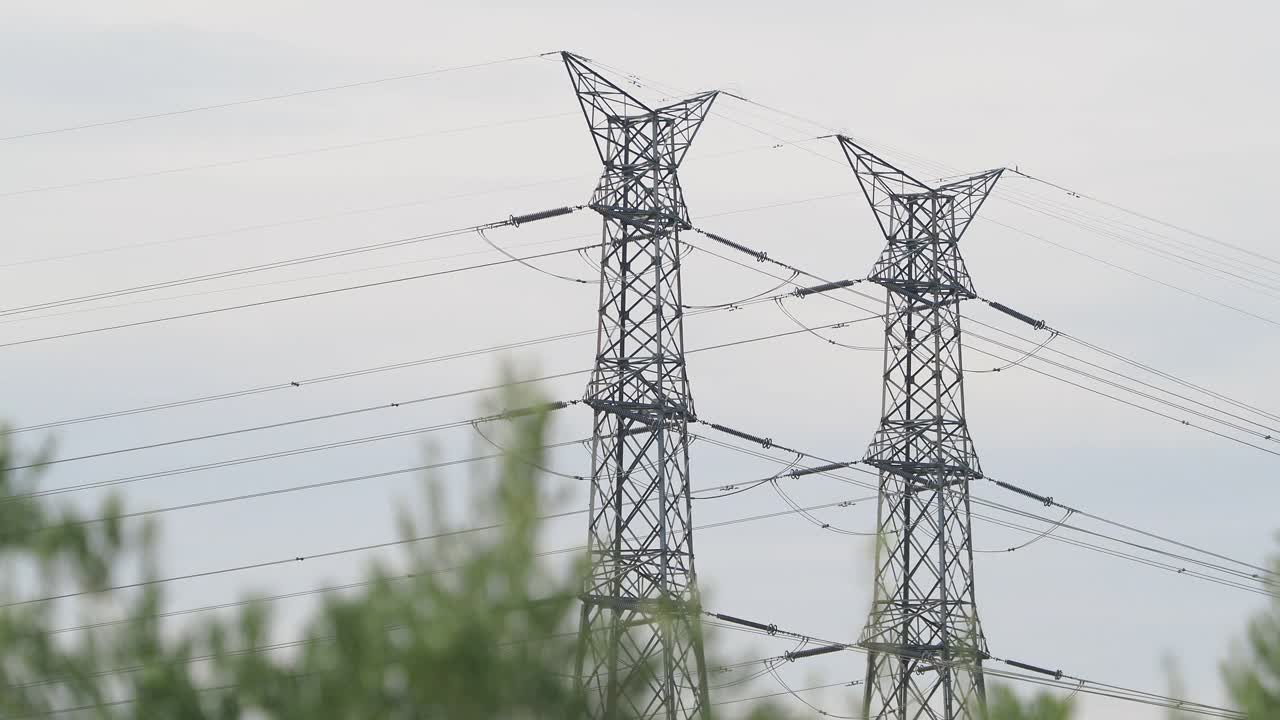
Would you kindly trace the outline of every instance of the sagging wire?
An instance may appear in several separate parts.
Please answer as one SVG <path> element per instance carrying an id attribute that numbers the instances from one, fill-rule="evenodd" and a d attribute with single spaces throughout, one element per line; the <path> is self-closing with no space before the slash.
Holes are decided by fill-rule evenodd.
<path id="1" fill-rule="evenodd" d="M 788 463 L 780 470 L 772 476 L 741 485 L 731 484 L 714 488 L 722 494 L 707 496 L 690 495 L 692 500 L 704 500 L 719 499 L 744 493 L 768 483 L 773 482 L 789 474 L 802 460 L 803 456 L 796 454 L 793 460 Z"/>
<path id="2" fill-rule="evenodd" d="M 1064 526 L 1066 522 L 1075 512 L 1073 509 L 1068 508 L 1062 517 L 1045 530 L 1024 543 L 1011 547 L 1003 549 L 991 549 L 987 550 L 979 549 L 973 549 L 973 553 L 1010 553 L 1027 547 L 1043 539 L 1052 535 Z"/>
<path id="3" fill-rule="evenodd" d="M 589 457 L 594 455 L 596 438 L 584 438 L 576 443 L 581 445 Z M 619 478 L 616 473 L 608 472 L 600 472 L 595 476 L 595 480 L 605 483 L 612 483 Z M 636 463 L 634 467 L 644 471 L 653 472 L 658 465 L 652 461 L 642 460 Z M 703 438 L 690 432 L 687 436 L 687 445 L 692 448 L 696 442 Z M 591 481 L 593 477 L 584 477 L 574 476 L 574 479 L 580 479 L 586 481 Z M 702 491 L 710 491 L 716 488 L 706 488 Z M 699 499 L 692 496 L 691 499 Z"/>
<path id="4" fill-rule="evenodd" d="M 476 233 L 492 248 L 509 259 L 521 265 L 545 275 L 558 279 L 580 284 L 594 284 L 600 282 L 596 280 L 590 280 L 556 273 L 537 266 L 512 254 L 492 241 L 487 235 L 483 228 L 477 228 Z M 581 248 L 578 252 L 582 252 Z"/>
<path id="5" fill-rule="evenodd" d="M 526 465 L 553 476 L 584 482 L 589 481 L 590 478 L 579 475 L 574 475 L 557 471 L 532 460 L 520 453 L 514 451 L 489 437 L 481 428 L 479 421 L 471 421 L 470 426 L 478 436 L 505 456 L 513 458 Z"/>
<path id="6" fill-rule="evenodd" d="M 770 672 L 770 667 L 775 664 L 786 660 L 791 654 L 804 648 L 809 641 L 801 638 L 792 649 L 783 655 L 742 662 L 711 669 L 710 673 L 724 674 L 750 666 L 760 664 L 766 665 L 763 669 L 741 678 L 715 684 L 709 686 L 712 690 L 738 686 L 756 679 Z"/>
<path id="7" fill-rule="evenodd" d="M 1035 356 L 1050 343 L 1060 335 L 1059 331 L 1051 328 L 1047 328 L 1050 332 L 1050 336 L 1017 359 L 1002 366 L 992 368 L 977 370 L 966 370 L 964 374 L 977 373 L 996 373 L 1005 370 L 1021 366 L 1028 360 Z"/>
<path id="8" fill-rule="evenodd" d="M 598 250 L 600 246 L 592 246 L 579 249 L 577 253 L 584 263 L 598 273 L 604 275 L 604 269 L 600 263 L 590 257 L 587 251 L 594 250 Z M 677 254 L 678 260 L 682 262 L 692 253 L 695 248 L 687 243 L 679 243 L 679 249 Z M 663 268 L 669 267 L 670 261 L 663 261 Z M 599 281 L 591 281 L 597 284 Z"/>
<path id="9" fill-rule="evenodd" d="M 825 717 L 837 718 L 839 720 L 865 720 L 865 718 L 858 716 L 841 715 L 829 712 L 813 704 L 806 700 L 786 683 L 777 671 L 777 664 L 771 664 L 769 667 L 769 673 L 780 686 L 793 698 L 797 700 L 820 716 Z M 862 681 L 852 681 L 845 686 L 854 686 Z"/>
<path id="10" fill-rule="evenodd" d="M 876 532 L 865 532 L 849 530 L 835 526 L 820 519 L 810 513 L 792 499 L 775 479 L 770 480 L 770 484 L 783 501 L 794 511 L 803 518 L 820 529 L 843 535 L 864 537 L 875 536 Z M 851 500 L 841 501 L 837 506 L 842 508 L 853 507 L 856 503 Z"/>
<path id="11" fill-rule="evenodd" d="M 804 331 L 828 344 L 850 350 L 861 351 L 881 351 L 882 347 L 851 345 L 834 340 L 823 335 L 805 324 L 785 307 L 785 296 L 775 298 L 775 303 L 780 311 L 796 325 Z M 832 327 L 837 329 L 847 324 L 842 323 Z"/>
<path id="12" fill-rule="evenodd" d="M 728 309 L 733 310 L 744 304 L 772 295 L 783 288 L 793 284 L 794 280 L 800 276 L 798 272 L 793 271 L 791 276 L 779 283 L 753 295 L 733 301 L 716 304 L 704 305 L 688 304 L 682 303 L 681 308 L 695 310 L 709 310 Z"/>
<path id="13" fill-rule="evenodd" d="M 1063 700 L 1065 702 L 1069 701 L 1079 694 L 1084 687 L 1086 681 L 1082 679 L 1078 679 L 1075 688 L 1071 690 L 1071 692 L 1064 697 Z"/>
<path id="14" fill-rule="evenodd" d="M 981 660 L 1003 664 L 1016 669 L 1047 676 L 1048 680 L 1041 680 L 1028 675 L 987 668 L 983 670 L 993 676 L 1036 683 L 1043 686 L 1070 689 L 1064 680 L 1078 683 L 1073 691 L 1206 715 L 1244 720 L 1244 716 L 1237 711 L 1100 682 L 1052 669 L 984 653 Z M 805 656 L 845 650 L 869 654 L 872 649 L 860 643 L 835 642 L 781 628 L 777 625 L 704 610 L 702 615 L 738 626 L 746 631 L 776 637 L 808 639 L 816 643 L 825 643 L 824 647 L 795 654 Z M 894 651 L 892 647 L 880 646 L 873 651 L 910 659 L 919 659 L 919 652 Z M 965 660 L 934 657 L 933 662 L 936 666 L 965 667 Z"/>

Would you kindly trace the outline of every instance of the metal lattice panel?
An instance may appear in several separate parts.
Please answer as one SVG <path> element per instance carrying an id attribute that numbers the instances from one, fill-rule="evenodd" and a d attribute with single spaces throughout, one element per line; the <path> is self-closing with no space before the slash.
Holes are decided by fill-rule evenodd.
<path id="1" fill-rule="evenodd" d="M 716 96 L 711 92 L 657 110 L 648 107 L 589 68 L 581 58 L 565 53 L 564 60 L 605 169 L 589 205 L 604 218 L 596 364 L 585 398 L 594 411 L 592 494 L 588 539 L 591 567 L 583 593 L 578 674 L 597 718 L 706 718 L 708 709 L 705 671 L 697 599 L 690 512 L 687 421 L 693 417 L 683 350 L 679 230 L 689 224 L 676 171 Z"/>
<path id="2" fill-rule="evenodd" d="M 839 139 L 888 242 L 869 278 L 887 289 L 882 421 L 864 460 L 881 471 L 874 604 L 861 640 L 870 649 L 865 704 L 866 718 L 949 720 L 981 717 L 985 697 L 981 664 L 987 650 L 975 606 L 968 483 L 982 474 L 965 419 L 959 302 L 976 296 L 958 247 L 960 238 L 1002 172 L 997 169 L 933 189 L 847 139 Z"/>

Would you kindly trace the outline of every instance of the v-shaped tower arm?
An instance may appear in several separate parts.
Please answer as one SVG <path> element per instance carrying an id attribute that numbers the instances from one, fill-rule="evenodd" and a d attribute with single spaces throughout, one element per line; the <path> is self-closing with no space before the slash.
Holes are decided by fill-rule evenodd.
<path id="1" fill-rule="evenodd" d="M 945 184 L 937 188 L 937 192 L 953 197 L 953 235 L 958 239 L 963 234 L 985 200 L 990 194 L 1005 168 L 996 168 L 970 177 Z"/>
<path id="2" fill-rule="evenodd" d="M 885 235 L 892 236 L 896 230 L 894 207 L 898 198 L 902 196 L 929 193 L 931 188 L 856 143 L 846 136 L 839 135 L 838 140 Z"/>
<path id="3" fill-rule="evenodd" d="M 640 116 L 651 115 L 654 111 L 639 100 L 589 67 L 581 57 L 564 51 L 562 57 L 602 161 L 608 162 L 610 145 L 613 141 L 608 133 L 611 121 L 616 123 L 626 118 Z"/>
<path id="4" fill-rule="evenodd" d="M 718 91 L 711 91 L 694 96 L 683 101 L 660 108 L 655 113 L 660 119 L 671 123 L 671 140 L 674 146 L 672 154 L 675 165 L 679 165 L 718 95 Z"/>

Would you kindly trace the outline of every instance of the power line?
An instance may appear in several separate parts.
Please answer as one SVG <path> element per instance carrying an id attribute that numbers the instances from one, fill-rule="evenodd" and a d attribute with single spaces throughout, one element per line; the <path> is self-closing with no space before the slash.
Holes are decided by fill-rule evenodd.
<path id="1" fill-rule="evenodd" d="M 986 218 L 993 223 L 1040 241 L 1149 281 L 1216 305 L 1274 325 L 1280 325 L 1280 321 L 1255 313 L 1240 307 L 1223 302 L 1173 283 L 1166 282 L 1148 274 L 1132 270 L 1123 266 L 1053 241 L 1015 226 L 992 219 Z M 955 170 L 947 166 L 925 159 L 925 164 L 941 167 L 948 170 Z M 814 152 L 813 154 L 827 161 L 839 162 L 833 158 Z M 752 104 L 758 104 L 736 95 L 728 95 Z M 1013 201 L 1015 204 L 1034 210 L 1031 206 Z M 825 129 L 830 126 L 812 123 Z M 777 112 L 781 112 L 774 108 L 769 108 Z"/>
<path id="2" fill-rule="evenodd" d="M 1067 193 L 1072 196 L 1084 198 L 1142 219 L 1213 243 L 1269 262 L 1280 266 L 1280 260 L 1241 246 L 1236 245 L 1174 223 L 1169 222 L 1094 196 L 1080 192 L 1026 173 L 1014 168 L 1014 173 L 1032 181 L 1037 182 Z"/>
<path id="3" fill-rule="evenodd" d="M 499 128 L 566 117 L 572 113 L 555 113 L 449 128 L 336 144 L 268 154 L 111 176 L 92 178 L 64 183 L 4 191 L 0 191 L 0 200 L 41 193 L 73 189 L 134 180 L 168 176 L 206 170 L 243 165 L 267 161 L 279 160 L 377 145 L 453 135 L 480 130 Z"/>
<path id="4" fill-rule="evenodd" d="M 191 284 L 314 262 L 439 239 L 470 234 L 480 229 L 489 229 L 512 225 L 513 221 L 528 222 L 544 213 L 531 213 L 512 217 L 505 221 L 497 221 L 464 228 L 460 228 L 327 252 L 199 275 L 157 282 L 86 295 L 32 304 L 0 311 L 0 316 L 23 313 Z M 705 214 L 702 218 L 712 218 L 792 206 L 844 197 L 848 192 L 802 198 Z M 563 208 L 556 208 L 557 212 L 549 217 L 581 210 L 586 206 L 571 206 Z M 564 239 L 575 239 L 593 237 L 590 233 L 571 236 Z M 574 248 L 578 251 L 586 248 Z"/>
<path id="5" fill-rule="evenodd" d="M 350 247 L 337 250 L 240 267 L 209 273 L 179 278 L 11 308 L 0 311 L 0 316 L 17 314 L 124 296 L 138 293 L 187 285 L 283 268 L 420 243 L 426 241 L 466 235 L 481 229 L 489 229 L 501 227 L 517 227 L 522 223 L 571 214 L 583 208 L 579 206 L 558 208 L 465 227 L 412 236 L 366 245 Z"/>
<path id="6" fill-rule="evenodd" d="M 1045 207 L 1049 203 L 1027 202 L 1011 197 L 1004 197 L 1006 202 L 1044 216 L 1119 242 L 1169 262 L 1275 299 L 1280 299 L 1280 286 L 1274 284 L 1275 277 L 1263 279 L 1254 276 L 1255 268 L 1239 268 L 1232 265 L 1235 260 L 1213 257 L 1214 261 L 1226 263 L 1226 267 L 1190 255 L 1202 255 L 1198 248 L 1187 250 L 1180 248 L 1171 250 L 1132 236 L 1131 232 L 1111 227 L 1106 219 L 1073 217 L 1073 208 L 1059 209 L 1051 206 Z M 1165 241 L 1171 244 L 1178 245 L 1173 241 Z M 1267 273 L 1273 272 L 1263 269 Z"/>
<path id="7" fill-rule="evenodd" d="M 1005 363 L 1017 364 L 1030 371 L 1059 381 L 1071 386 L 1120 402 L 1129 406 L 1179 423 L 1184 426 L 1203 431 L 1223 439 L 1274 455 L 1280 455 L 1280 453 L 1244 439 L 1220 432 L 1140 404 L 1132 402 L 1027 365 L 1020 360 L 1007 358 L 978 348 L 973 349 Z M 826 282 L 822 277 L 779 261 L 740 243 L 694 228 L 698 232 L 739 252 L 755 258 L 759 261 L 773 264 L 795 273 Z M 786 280 L 781 276 L 771 273 L 756 266 L 740 262 L 690 243 L 692 247 L 731 263 L 778 280 Z M 870 309 L 832 294 L 831 300 L 871 313 Z M 872 301 L 878 299 L 847 286 L 839 289 Z M 970 336 L 998 345 L 1002 344 L 971 332 Z M 1097 377 L 1073 367 L 1070 371 L 1097 379 Z M 1180 409 L 1193 414 L 1198 412 L 1180 405 L 1172 404 Z M 980 321 L 964 316 L 969 320 L 985 327 L 994 327 Z M 1143 392 L 1124 387 L 1126 391 L 1142 396 Z M 1228 426 L 1232 424 L 1212 417 L 1214 422 Z M 1255 436 L 1270 440 L 1274 439 L 1257 432 Z M 1074 356 L 1060 351 L 1054 351 L 1077 360 Z M 1024 360 L 1043 359 L 1028 357 Z M 1171 404 L 1166 401 L 1160 400 L 1163 404 Z M 1111 381 L 1100 380 L 1106 384 Z"/>
<path id="8" fill-rule="evenodd" d="M 163 245 L 246 233 L 320 221 L 439 203 L 448 201 L 526 189 L 541 186 L 579 180 L 579 176 L 569 176 L 455 194 L 439 195 L 394 203 L 354 208 L 336 212 L 297 217 L 212 231 L 182 235 L 56 255 L 48 255 L 0 263 L 2 269 L 80 258 Z"/>
<path id="9" fill-rule="evenodd" d="M 166 577 L 149 579 L 91 590 L 80 590 L 0 604 L 0 609 L 139 588 L 187 580 L 217 576 L 340 556 L 438 539 L 470 534 L 501 528 L 506 524 L 500 522 L 434 533 L 396 540 L 349 547 L 305 555 L 300 555 Z M 780 517 L 798 512 L 795 508 L 743 519 L 710 524 L 703 528 L 728 526 L 736 523 Z M 540 515 L 532 520 L 540 522 L 587 514 L 591 509 L 580 509 Z M 799 511 L 808 511 L 838 507 L 845 501 L 838 501 L 803 508 Z"/>
<path id="10" fill-rule="evenodd" d="M 982 659 L 998 662 L 1014 668 L 1031 671 L 1045 677 L 1037 677 L 1029 674 L 984 667 L 985 674 L 1018 681 L 1031 682 L 1125 701 L 1151 705 L 1214 717 L 1245 719 L 1243 714 L 1234 710 L 1101 682 L 1074 675 L 988 654 Z M 872 652 L 896 655 L 905 659 L 919 661 L 924 657 L 877 644 L 873 649 L 862 644 L 840 642 L 781 628 L 777 625 L 709 611 L 702 611 L 704 615 L 722 621 L 735 630 L 774 637 L 782 636 L 860 653 Z M 930 657 L 929 663 L 960 667 L 966 666 L 966 661 Z M 1072 682 L 1063 684 L 1064 679 Z"/>
<path id="11" fill-rule="evenodd" d="M 373 580 L 364 580 L 243 600 L 232 601 L 158 613 L 64 627 L 52 630 L 50 634 L 63 634 L 87 630 L 92 630 L 150 619 L 161 619 L 241 607 L 257 603 L 267 603 L 352 589 L 367 587 L 378 582 Z M 770 519 L 796 514 L 796 510 L 788 509 L 779 511 L 695 526 L 693 530 L 707 530 Z M 583 551 L 587 548 L 583 545 L 556 549 L 537 553 L 538 558 Z M 816 510 L 842 507 L 839 502 L 814 505 L 803 508 L 807 513 Z M 408 580 L 418 575 L 410 573 L 396 576 L 393 580 Z M 431 572 L 446 572 L 459 569 L 465 566 L 455 566 Z M 696 492 L 704 491 L 712 488 L 700 488 Z M 587 510 L 580 510 L 576 514 L 585 514 Z"/>
<path id="12" fill-rule="evenodd" d="M 1137 534 L 1238 565 L 1257 572 L 1247 576 L 1254 579 L 1262 580 L 1262 574 L 1275 576 L 1275 572 L 1267 568 L 1186 543 L 1165 535 L 1142 529 L 1129 524 L 1114 520 L 1056 501 L 1053 497 L 1045 496 L 986 475 L 986 480 L 1003 489 L 1040 502 L 1047 507 L 1055 507 L 1086 518 Z M 1092 531 L 1068 525 L 1059 524 L 1064 527 L 1088 534 L 1096 534 Z M 1140 548 L 1155 551 L 1154 549 L 1139 545 L 1133 545 Z M 1272 581 L 1267 584 L 1276 584 Z"/>
<path id="13" fill-rule="evenodd" d="M 1076 192 L 1060 185 L 1031 176 L 1014 167 L 1009 171 L 1028 179 L 1048 185 L 1064 192 L 1073 197 L 1082 197 L 1135 216 L 1218 244 L 1252 256 L 1280 264 L 1277 260 L 1253 251 L 1159 219 L 1095 197 Z M 731 93 L 724 93 L 729 97 L 793 119 L 799 120 L 827 132 L 836 132 L 831 124 L 823 123 Z M 1007 188 L 996 193 L 998 196 L 1010 194 L 1024 197 L 1034 202 L 1049 204 L 1051 201 L 1036 195 Z M 940 168 L 948 172 L 956 172 L 955 168 L 915 155 L 914 157 L 923 164 Z M 1044 211 L 1022 202 L 1010 201 L 1017 205 L 1038 212 Z M 1096 214 L 1093 219 L 1105 223 L 1118 222 Z M 1059 205 L 1068 212 L 1079 214 L 1089 214 L 1080 210 Z M 1072 223 L 1082 228 L 1096 232 L 1100 232 L 1098 228 Z M 1203 267 L 1212 267 L 1186 258 L 1181 259 Z M 1218 253 L 1212 253 L 1224 259 L 1235 261 L 1235 259 Z M 1259 270 L 1256 266 L 1245 265 L 1244 270 Z M 890 146 L 877 142 L 868 143 L 890 149 Z M 900 149 L 893 149 L 899 153 L 908 156 L 912 155 Z M 815 153 L 823 159 L 838 162 L 831 158 Z M 1161 235 L 1164 239 L 1177 243 L 1173 238 Z M 1073 221 L 1059 216 L 1057 218 L 1069 222 Z M 1135 230 L 1143 230 L 1134 226 L 1127 226 Z M 1217 268 L 1212 268 L 1219 272 L 1228 272 Z M 1156 251 L 1168 254 L 1168 251 Z M 1238 277 L 1237 273 L 1228 273 Z"/>
<path id="14" fill-rule="evenodd" d="M 240 465 L 385 440 L 466 426 L 473 421 L 464 420 L 437 425 L 390 432 L 286 450 L 228 459 L 164 470 L 60 487 L 13 496 L 13 498 L 37 497 L 110 487 L 142 481 Z M 786 331 L 767 335 L 725 342 L 689 350 L 686 354 L 736 347 L 747 344 L 797 335 L 803 331 Z M 834 323 L 828 327 L 841 327 L 864 320 L 877 319 L 873 316 Z M 484 391 L 490 388 L 482 387 L 464 391 L 456 391 L 453 395 Z M 233 393 L 220 396 L 206 396 L 203 400 L 243 396 Z M 493 350 L 485 350 L 455 355 L 450 357 L 468 356 Z M 560 375 L 586 374 L 589 370 L 583 369 Z"/>
<path id="15" fill-rule="evenodd" d="M 482 392 L 496 390 L 512 385 L 541 382 L 580 374 L 584 371 L 570 371 L 522 380 L 419 397 L 402 401 L 386 403 L 346 410 L 245 427 L 164 441 L 113 449 L 80 455 L 0 468 L 4 472 L 37 468 L 173 446 L 261 431 L 278 429 L 313 422 L 353 416 L 373 412 L 420 404 Z M 485 416 L 490 419 L 501 416 Z"/>
<path id="16" fill-rule="evenodd" d="M 1106 386 L 1124 390 L 1140 397 L 1222 425 L 1238 432 L 1268 441 L 1278 441 L 1279 430 L 1171 391 L 1096 364 L 1061 351 L 1053 350 L 1056 354 L 1061 354 L 1085 365 L 1100 369 L 1136 384 L 1209 409 L 1216 413 L 1254 425 L 1263 429 L 1256 430 L 1184 405 L 1086 371 L 1043 356 L 1029 355 L 1017 361 L 1020 366 L 1025 366 L 1025 360 L 1030 360 L 1082 376 Z M 1020 352 L 1019 348 L 971 331 L 970 335 L 994 346 L 1015 352 Z M 1023 342 L 1029 342 L 1023 337 L 1012 335 Z"/>
<path id="17" fill-rule="evenodd" d="M 586 336 L 595 332 L 593 329 L 554 335 L 474 349 L 361 368 L 334 373 L 198 396 L 124 409 L 68 418 L 1 430 L 0 435 L 21 433 L 55 428 L 95 421 L 112 419 L 254 395 L 283 390 L 298 389 L 309 386 L 453 360 L 466 358 Z"/>
<path id="18" fill-rule="evenodd" d="M 1133 276 L 1140 278 L 1194 298 L 1243 315 L 1280 328 L 1280 320 L 1256 313 L 1236 305 L 1224 302 L 1174 283 L 1161 280 L 1153 276 L 1098 257 L 1091 254 L 1049 239 L 1043 236 L 988 217 L 986 221 L 1013 231 L 1027 237 L 1099 263 Z"/>
<path id="19" fill-rule="evenodd" d="M 346 277 L 395 268 L 415 267 L 440 261 L 474 257 L 493 254 L 493 249 L 479 249 L 441 255 L 433 255 L 388 263 L 286 278 L 275 280 L 217 288 L 195 292 L 142 299 L 106 305 L 96 305 L 57 312 L 4 319 L 0 319 L 0 325 L 31 322 L 88 313 L 95 313 L 142 305 L 165 303 L 193 298 L 234 293 L 253 289 L 291 285 L 336 277 Z M 514 243 L 507 246 L 523 248 L 537 247 L 591 237 L 588 233 Z"/>
<path id="20" fill-rule="evenodd" d="M 481 68 L 538 58 L 541 54 L 532 54 L 440 68 L 405 74 L 382 77 L 322 87 L 291 91 L 283 93 L 249 98 L 155 113 L 127 116 L 114 119 L 32 131 L 19 134 L 0 137 L 0 142 L 64 133 L 141 121 L 280 100 L 335 91 L 365 87 L 399 81 L 422 78 L 464 70 Z"/>
<path id="21" fill-rule="evenodd" d="M 439 203 L 450 200 L 475 197 L 561 183 L 589 180 L 589 176 L 573 175 L 552 178 L 489 189 L 429 197 L 388 204 L 353 208 L 336 212 L 319 214 L 235 227 L 223 230 L 196 233 L 75 252 L 42 256 L 14 261 L 0 262 L 0 269 L 93 256 L 181 242 L 226 236 L 320 221 Z M 702 156 L 701 161 L 705 163 L 716 159 L 744 153 L 781 148 L 778 143 L 761 144 Z M 788 147 L 812 141 L 818 138 L 806 138 L 782 144 Z"/>
<path id="22" fill-rule="evenodd" d="M 345 477 L 332 480 L 283 487 L 231 496 L 224 496 L 198 501 L 123 513 L 110 517 L 114 519 L 125 520 L 234 503 L 334 487 L 414 473 L 472 464 L 502 458 L 505 453 L 502 451 L 447 461 L 436 462 L 391 470 Z M 584 443 L 585 438 L 540 445 L 539 450 L 550 450 L 563 448 Z M 97 517 L 75 523 L 82 525 L 103 522 L 107 517 Z M 32 533 L 39 532 L 48 528 L 35 528 Z M 482 418 L 477 421 L 488 421 L 494 418 Z"/>
<path id="23" fill-rule="evenodd" d="M 1280 593 L 1190 570 L 1184 567 L 1154 561 L 1080 540 L 1042 533 L 1031 528 L 976 514 L 974 518 L 1035 535 L 1042 535 L 1052 540 L 1099 552 L 1171 572 L 1258 594 L 1280 597 Z M 827 463 L 818 474 L 870 490 L 881 491 L 878 484 L 837 475 L 833 471 L 845 468 L 876 477 L 879 472 L 856 467 L 862 463 L 842 463 L 780 443 L 771 437 L 764 437 L 703 420 L 699 422 L 719 431 L 759 445 L 765 449 L 777 449 L 817 462 Z M 1236 577 L 1257 578 L 1251 575 L 1242 575 L 1239 571 L 1209 562 L 1194 560 L 1175 553 L 1141 545 L 1105 534 L 1067 526 L 1087 534 L 1170 558 L 1192 562 Z M 1048 524 L 1062 526 L 1065 521 L 1047 518 L 999 503 L 974 496 L 974 503 Z M 762 453 L 704 437 L 704 440 L 723 448 L 780 464 L 786 462 Z M 1036 494 L 1030 495 L 1023 491 L 1017 493 L 1043 502 L 1044 496 Z M 1248 567 L 1252 564 L 1232 558 L 1229 562 Z M 1181 548 L 1194 547 L 1184 543 L 1177 543 Z M 1205 552 L 1212 556 L 1217 554 Z"/>
<path id="24" fill-rule="evenodd" d="M 1184 387 L 1204 394 L 1233 406 L 1279 422 L 1280 415 L 1232 398 L 1213 390 L 1196 384 L 1150 366 L 1130 359 L 1118 353 L 1088 342 L 1078 337 L 1044 324 L 1040 329 L 1050 332 L 1051 338 L 1062 337 L 1078 345 L 1115 359 Z M 1055 349 L 1050 348 L 1049 352 L 1067 357 L 1089 366 L 1143 386 L 1201 406 L 1264 429 L 1273 429 L 1256 421 L 1216 407 L 1202 401 L 1179 394 L 1107 367 Z M 1012 316 L 1025 322 L 1028 317 L 1006 305 L 984 298 L 979 298 L 994 308 Z M 966 316 L 968 320 L 1023 342 L 1033 342 L 1026 338 L 998 327 Z"/>
<path id="25" fill-rule="evenodd" d="M 475 356 L 589 335 L 595 331 L 585 330 L 467 351 L 445 354 L 417 360 L 276 384 L 117 411 L 77 417 L 0 431 L 0 435 L 66 426 L 90 421 L 115 418 L 148 412 L 290 388 L 359 376 L 395 369 Z M 84 455 L 0 469 L 17 470 L 150 449 L 271 429 L 424 403 L 504 387 L 500 384 L 379 404 L 179 439 L 91 453 Z M 518 383 L 537 382 L 585 373 L 590 370 L 576 370 L 519 381 Z M 771 301 L 773 297 L 754 297 L 733 305 L 740 308 Z M 787 335 L 787 333 L 736 341 L 732 345 Z M 729 309 L 725 306 L 705 309 L 689 315 L 695 315 Z M 691 351 L 695 352 L 721 348 L 726 345 L 715 345 Z M 834 324 L 839 327 L 869 318 Z"/>
<path id="26" fill-rule="evenodd" d="M 50 634 L 62 634 L 84 630 L 91 630 L 149 619 L 157 619 L 244 606 L 306 596 L 367 587 L 378 583 L 382 580 L 366 580 L 285 594 L 153 614 L 56 629 Z M 797 510 L 786 510 L 743 517 L 697 526 L 693 530 L 706 530 L 767 520 L 794 514 Z M 312 637 L 298 640 L 233 650 L 233 654 L 246 654 L 300 646 L 332 639 L 324 637 Z M 389 578 L 394 581 L 402 581 L 425 575 L 433 575 L 465 569 L 465 564 L 429 570 L 422 573 L 410 573 Z M 794 660 L 804 656 L 796 652 L 783 655 L 743 662 L 716 669 L 723 670 L 776 660 Z M 502 523 L 478 528 L 466 528 L 429 536 L 431 540 L 502 527 Z M 587 550 L 585 545 L 533 553 L 533 558 L 542 558 Z M 142 668 L 131 666 L 92 671 L 91 677 L 99 677 L 134 672 Z M 18 689 L 59 682 L 61 678 L 47 678 L 40 680 L 9 686 L 5 689 Z M 542 520 L 588 513 L 587 509 L 565 513 L 560 513 L 537 519 Z M 184 659 L 182 664 L 192 664 L 213 659 L 212 655 Z M 834 502 L 799 509 L 806 511 L 838 506 Z M 419 541 L 415 539 L 402 541 L 406 543 Z"/>
<path id="27" fill-rule="evenodd" d="M 1165 282 L 1147 274 L 1136 271 L 1064 245 L 1009 224 L 988 218 L 991 222 L 1029 237 L 1152 282 L 1216 305 L 1280 327 L 1279 321 L 1215 299 L 1172 283 Z M 828 132 L 835 132 L 831 124 L 818 122 L 808 118 L 731 93 L 722 93 L 727 96 L 772 112 L 804 122 Z M 1248 250 L 1155 218 L 1131 211 L 1095 198 L 1089 198 L 1159 224 L 1174 228 L 1250 254 L 1255 254 Z M 954 168 L 918 156 L 914 156 L 924 164 L 939 167 L 948 172 L 955 172 Z M 810 152 L 821 159 L 836 163 L 840 161 L 817 152 Z M 639 85 L 642 76 L 626 72 Z M 774 137 L 771 133 L 743 125 L 757 132 Z M 891 147 L 882 143 L 869 143 L 887 148 Z M 895 150 L 906 156 L 913 155 L 904 151 Z M 656 86 L 663 85 L 650 80 L 649 84 Z M 1259 256 L 1272 262 L 1277 262 L 1267 256 Z M 1060 186 L 1055 186 L 1069 193 L 1075 193 Z"/>
<path id="28" fill-rule="evenodd" d="M 0 344 L 0 349 L 142 326 L 276 304 L 304 299 L 311 299 L 351 291 L 381 287 L 404 282 L 448 275 L 566 254 L 588 249 L 593 245 L 586 245 L 571 248 L 528 255 L 515 260 L 505 259 L 445 270 L 430 272 L 294 295 L 142 320 L 15 341 Z"/>

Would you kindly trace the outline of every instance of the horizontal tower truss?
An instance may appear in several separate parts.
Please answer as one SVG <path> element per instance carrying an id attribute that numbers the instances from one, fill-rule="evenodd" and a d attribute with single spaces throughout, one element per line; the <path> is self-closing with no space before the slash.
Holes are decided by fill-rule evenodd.
<path id="1" fill-rule="evenodd" d="M 653 110 L 591 69 L 580 57 L 565 53 L 563 57 L 605 170 L 589 205 L 603 217 L 597 356 L 585 400 L 594 410 L 593 466 L 588 539 L 590 566 L 582 597 L 578 675 L 597 718 L 707 718 L 708 705 L 690 513 L 687 422 L 694 417 L 684 358 L 679 231 L 690 225 L 676 172 L 716 95 L 708 93 Z"/>
<path id="2" fill-rule="evenodd" d="M 867 718 L 903 720 L 981 718 L 985 694 L 981 664 L 987 650 L 975 603 L 969 485 L 982 474 L 965 418 L 959 303 L 977 296 L 959 250 L 959 240 L 1003 171 L 994 170 L 932 188 L 842 136 L 840 142 L 888 243 L 868 278 L 887 289 L 881 423 L 864 459 L 881 472 L 873 607 L 861 641 L 870 649 L 864 710 Z"/>

